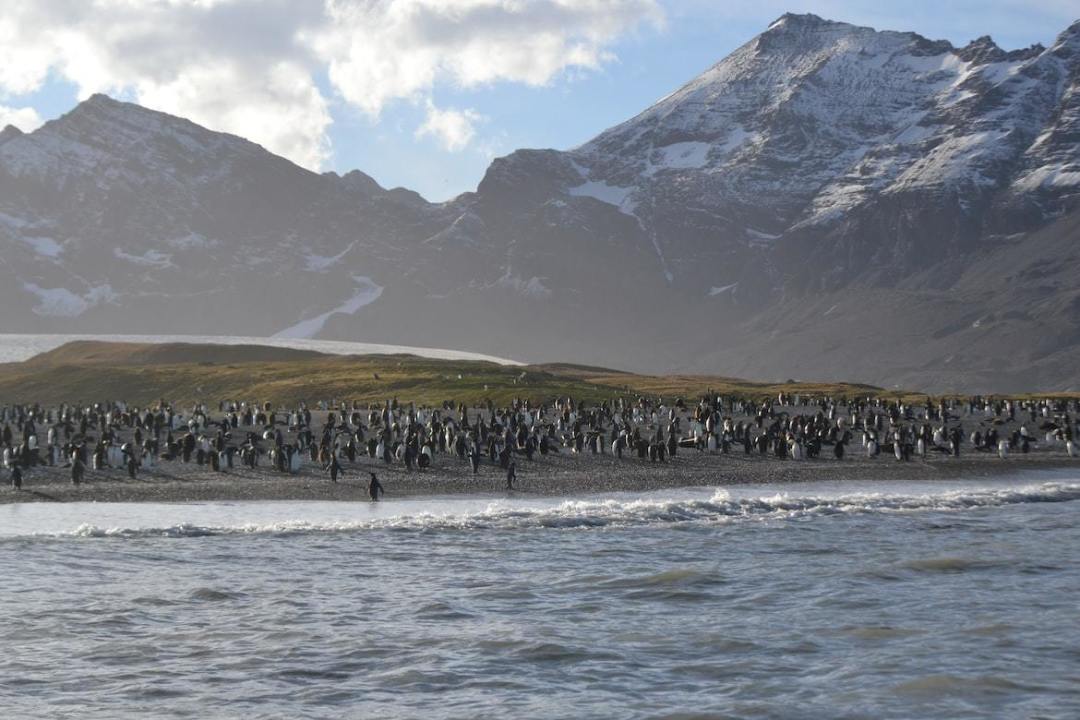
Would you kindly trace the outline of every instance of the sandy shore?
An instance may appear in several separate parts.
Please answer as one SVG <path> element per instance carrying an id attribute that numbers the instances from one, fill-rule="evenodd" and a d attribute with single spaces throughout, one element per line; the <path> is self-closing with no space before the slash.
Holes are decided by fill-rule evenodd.
<path id="1" fill-rule="evenodd" d="M 1080 472 L 1080 460 L 1071 459 L 1060 448 L 1036 450 L 1026 455 L 1014 454 L 1004 461 L 992 454 L 970 451 L 957 458 L 936 454 L 924 461 L 898 462 L 891 456 L 793 461 L 739 452 L 726 455 L 685 450 L 666 464 L 626 457 L 620 460 L 610 455 L 547 455 L 531 462 L 518 458 L 515 492 L 521 495 L 580 495 L 616 491 L 645 491 L 677 487 L 815 481 L 927 480 L 989 477 L 1034 470 L 1074 467 Z M 83 486 L 72 486 L 68 468 L 34 467 L 25 473 L 22 491 L 0 488 L 0 503 L 31 502 L 154 502 L 276 500 L 367 500 L 368 472 L 376 471 L 386 490 L 385 500 L 413 496 L 505 493 L 505 473 L 496 465 L 483 464 L 475 477 L 465 462 L 442 454 L 427 471 L 406 472 L 402 464 L 387 465 L 365 456 L 354 464 L 344 463 L 344 474 L 336 485 L 314 465 L 306 464 L 298 475 L 284 475 L 266 467 L 253 470 L 240 467 L 221 474 L 195 463 L 163 462 L 132 480 L 121 470 L 88 471 Z"/>

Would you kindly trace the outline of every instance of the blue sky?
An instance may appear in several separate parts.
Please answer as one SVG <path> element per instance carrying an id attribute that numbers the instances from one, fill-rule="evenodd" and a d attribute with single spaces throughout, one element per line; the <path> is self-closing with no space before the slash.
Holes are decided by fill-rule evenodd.
<path id="1" fill-rule="evenodd" d="M 386 0 L 380 10 L 328 17 L 318 0 L 302 3 L 279 0 L 146 0 L 144 9 L 119 0 L 107 0 L 75 19 L 60 0 L 50 15 L 51 0 L 12 0 L 0 14 L 0 69 L 0 110 L 0 120 L 30 127 L 68 111 L 79 99 L 97 90 L 189 117 L 209 126 L 249 137 L 309 167 L 342 172 L 360 168 L 387 187 L 406 186 L 438 201 L 475 188 L 492 158 L 522 147 L 570 148 L 647 107 L 752 38 L 787 9 L 892 30 L 911 30 L 960 45 L 987 33 L 1006 49 L 1049 43 L 1071 22 L 1080 18 L 1080 5 L 1057 0 L 856 2 L 839 0 L 811 2 L 665 0 L 534 0 L 535 17 L 521 19 L 510 0 Z M 227 25 L 242 28 L 258 21 L 259 34 L 237 41 Z M 529 45 L 539 35 L 545 43 Z"/>

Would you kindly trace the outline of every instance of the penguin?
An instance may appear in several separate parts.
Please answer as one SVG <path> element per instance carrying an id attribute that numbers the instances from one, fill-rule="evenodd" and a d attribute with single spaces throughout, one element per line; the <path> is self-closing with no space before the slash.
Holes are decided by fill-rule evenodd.
<path id="1" fill-rule="evenodd" d="M 1007 459 L 1009 450 L 1008 441 L 1006 440 L 1001 440 L 998 444 L 998 454 L 1001 459 Z"/>
<path id="2" fill-rule="evenodd" d="M 1077 457 L 1077 449 L 1073 440 L 1069 439 L 1066 443 L 1066 451 L 1069 457 L 1073 458 Z"/>

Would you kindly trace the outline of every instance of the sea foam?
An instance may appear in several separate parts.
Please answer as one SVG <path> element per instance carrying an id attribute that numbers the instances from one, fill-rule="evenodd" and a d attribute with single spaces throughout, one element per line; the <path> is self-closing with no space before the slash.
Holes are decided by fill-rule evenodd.
<path id="1" fill-rule="evenodd" d="M 1080 483 L 1044 483 L 1013 488 L 961 490 L 922 494 L 860 493 L 829 495 L 793 495 L 781 493 L 768 496 L 735 497 L 721 488 L 705 499 L 686 498 L 667 500 L 658 498 L 576 500 L 553 501 L 549 504 L 516 504 L 511 501 L 496 501 L 476 510 L 444 513 L 429 511 L 388 515 L 358 520 L 340 519 L 330 520 L 304 519 L 210 524 L 184 523 L 154 527 L 107 527 L 84 523 L 71 532 L 42 534 L 48 536 L 100 538 L 130 538 L 151 537 L 184 538 L 226 535 L 263 534 L 276 535 L 359 532 L 369 530 L 457 531 L 466 530 L 587 529 L 634 527 L 683 523 L 718 523 L 778 521 L 838 515 L 939 511 L 957 511 L 1031 503 L 1071 502 L 1080 498 Z"/>

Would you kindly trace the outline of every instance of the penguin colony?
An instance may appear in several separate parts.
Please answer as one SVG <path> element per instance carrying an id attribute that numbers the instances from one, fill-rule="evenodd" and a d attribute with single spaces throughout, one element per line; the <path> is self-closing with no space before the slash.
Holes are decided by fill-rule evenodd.
<path id="1" fill-rule="evenodd" d="M 361 462 L 423 472 L 435 462 L 475 474 L 486 464 L 509 474 L 517 459 L 528 461 L 553 453 L 608 455 L 629 462 L 668 463 L 681 453 L 754 454 L 797 462 L 819 459 L 842 461 L 847 453 L 891 457 L 900 462 L 972 452 L 995 454 L 1003 460 L 1041 448 L 1076 458 L 1080 399 L 1014 400 L 976 397 L 910 404 L 878 398 L 853 399 L 782 394 L 768 400 L 710 395 L 689 404 L 682 399 L 621 398 L 588 406 L 569 397 L 539 406 L 520 399 L 505 407 L 470 407 L 445 401 L 440 407 L 419 407 L 392 399 L 374 407 L 340 402 L 282 408 L 266 403 L 222 401 L 214 411 L 202 404 L 184 410 L 163 402 L 141 409 L 119 401 L 88 406 L 11 406 L 0 408 L 0 452 L 11 486 L 18 489 L 37 466 L 69 467 L 71 482 L 81 484 L 88 476 L 103 479 L 122 472 L 132 479 L 161 463 L 193 463 L 223 474 L 238 466 L 292 475 L 313 467 L 324 471 L 333 482 Z"/>

